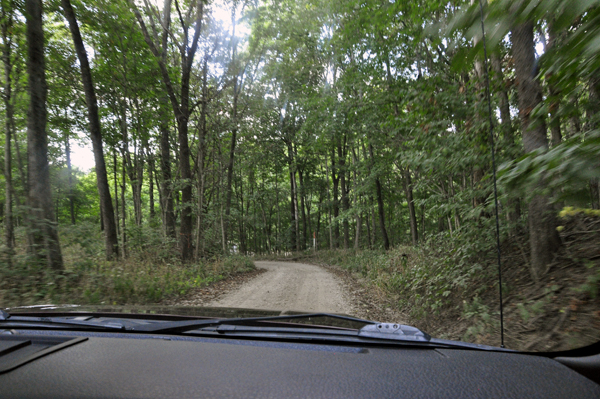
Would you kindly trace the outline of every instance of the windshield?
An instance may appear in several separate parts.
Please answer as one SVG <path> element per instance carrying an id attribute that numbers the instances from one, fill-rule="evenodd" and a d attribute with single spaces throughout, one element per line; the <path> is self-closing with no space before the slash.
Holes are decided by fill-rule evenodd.
<path id="1" fill-rule="evenodd" d="M 0 210 L 2 237 L 0 259 L 0 309 L 46 304 L 83 306 L 85 311 L 239 317 L 325 312 L 415 327 L 433 337 L 528 351 L 558 351 L 586 346 L 600 340 L 600 7 L 592 2 L 566 0 L 532 1 L 463 1 L 185 0 L 64 0 L 52 2 L 1 2 L 2 77 Z"/>

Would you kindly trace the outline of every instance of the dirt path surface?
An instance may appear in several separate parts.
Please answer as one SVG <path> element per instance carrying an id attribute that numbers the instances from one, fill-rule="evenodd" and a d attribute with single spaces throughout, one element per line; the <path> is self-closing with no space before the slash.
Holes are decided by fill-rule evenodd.
<path id="1" fill-rule="evenodd" d="M 338 277 L 321 267 L 302 263 L 256 261 L 254 265 L 267 271 L 244 283 L 238 290 L 232 291 L 207 304 L 208 306 L 223 307 L 234 307 L 254 309 L 265 309 L 269 310 L 323 312 L 351 314 L 355 313 L 349 293 L 345 290 L 341 281 Z"/>

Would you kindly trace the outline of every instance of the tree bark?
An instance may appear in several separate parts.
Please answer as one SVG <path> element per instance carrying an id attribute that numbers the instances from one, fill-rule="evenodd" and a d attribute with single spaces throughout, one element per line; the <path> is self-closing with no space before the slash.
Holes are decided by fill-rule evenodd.
<path id="1" fill-rule="evenodd" d="M 388 250 L 390 246 L 389 240 L 387 232 L 385 225 L 385 215 L 383 198 L 381 182 L 378 176 L 375 180 L 376 188 L 376 197 L 378 206 L 378 210 L 379 222 L 381 232 L 384 246 L 385 249 Z M 372 144 L 369 143 L 369 151 L 373 167 L 375 162 L 373 149 Z"/>
<path id="2" fill-rule="evenodd" d="M 491 64 L 496 76 L 496 88 L 495 93 L 498 94 L 501 119 L 501 125 L 504 138 L 505 147 L 512 149 L 515 145 L 515 140 L 510 113 L 510 106 L 500 57 L 496 54 L 493 54 L 491 58 Z M 520 198 L 509 197 L 508 202 L 508 220 L 512 223 L 517 223 L 521 215 Z"/>
<path id="3" fill-rule="evenodd" d="M 289 163 L 290 185 L 291 191 L 290 214 L 292 225 L 290 231 L 290 246 L 297 251 L 300 251 L 299 213 L 298 210 L 297 186 L 295 177 L 296 171 L 293 146 L 290 141 L 288 144 L 288 159 Z"/>
<path id="4" fill-rule="evenodd" d="M 338 145 L 338 175 L 340 179 L 340 183 L 342 206 L 344 212 L 347 212 L 349 209 L 349 204 L 347 184 L 346 175 L 346 154 L 345 143 L 339 142 Z M 349 246 L 349 223 L 346 215 L 342 223 L 344 236 L 343 239 L 343 248 L 348 250 Z"/>
<path id="5" fill-rule="evenodd" d="M 120 235 L 119 226 L 119 200 L 118 187 L 117 153 L 116 148 L 113 147 L 113 170 L 114 184 L 115 212 L 115 221 L 117 237 L 121 236 Z M 101 216 L 101 220 L 103 220 L 102 218 Z"/>
<path id="6" fill-rule="evenodd" d="M 308 224 L 307 219 L 304 186 L 304 178 L 302 170 L 299 167 L 298 171 L 299 189 L 300 203 L 300 207 L 302 222 L 302 232 L 300 245 L 301 249 L 306 249 L 307 245 L 308 235 Z"/>
<path id="7" fill-rule="evenodd" d="M 143 180 L 143 169 L 141 159 L 140 161 L 141 155 L 138 151 L 137 142 L 134 141 L 134 148 L 133 161 L 129 149 L 130 145 L 129 138 L 129 131 L 127 117 L 128 106 L 125 100 L 122 100 L 120 106 L 120 126 L 123 144 L 122 149 L 123 164 L 126 168 L 126 172 L 130 182 L 134 208 L 134 219 L 137 226 L 141 226 L 142 220 L 142 210 L 141 195 Z"/>
<path id="8" fill-rule="evenodd" d="M 232 184 L 235 155 L 235 150 L 237 142 L 238 124 L 238 99 L 239 95 L 238 80 L 238 75 L 235 71 L 233 80 L 233 99 L 231 120 L 233 125 L 231 132 L 231 139 L 227 172 L 226 202 L 224 230 L 226 244 L 227 242 L 228 244 L 229 236 L 230 215 L 232 192 Z M 236 10 L 234 5 L 232 13 L 232 36 L 231 41 L 233 42 L 231 45 L 231 67 L 235 70 L 236 66 L 237 43 L 235 37 L 235 32 L 236 28 L 235 17 Z"/>
<path id="9" fill-rule="evenodd" d="M 404 185 L 405 193 L 407 198 L 409 209 L 410 228 L 413 247 L 418 244 L 418 232 L 416 214 L 414 204 L 413 196 L 412 181 L 410 171 L 408 167 L 404 169 Z"/>
<path id="10" fill-rule="evenodd" d="M 204 59 L 202 77 L 202 99 L 200 119 L 200 124 L 198 144 L 197 162 L 198 168 L 198 182 L 197 180 L 198 190 L 197 195 L 198 199 L 197 218 L 196 241 L 196 251 L 195 256 L 197 260 L 203 254 L 203 231 L 204 201 L 205 177 L 204 165 L 205 151 L 205 144 L 207 129 L 206 123 L 208 102 L 208 54 Z"/>
<path id="11" fill-rule="evenodd" d="M 521 120 L 524 148 L 527 153 L 539 149 L 548 150 L 548 143 L 545 123 L 541 120 L 534 123 L 531 119 L 531 112 L 542 101 L 541 90 L 534 74 L 535 60 L 532 22 L 526 22 L 513 29 L 511 36 L 516 78 L 518 83 L 519 113 Z M 556 219 L 552 205 L 547 197 L 540 195 L 536 195 L 529 204 L 529 224 L 531 255 L 531 273 L 534 280 L 541 278 L 546 271 L 547 265 L 551 262 L 561 243 L 560 239 L 556 230 Z"/>
<path id="12" fill-rule="evenodd" d="M 550 112 L 550 119 L 551 141 L 553 147 L 561 143 L 562 140 L 561 123 L 559 112 L 560 104 L 560 93 L 553 81 L 551 74 L 545 77 L 548 81 L 548 94 L 550 102 L 549 110 Z M 549 40 L 547 50 L 550 50 L 557 45 L 557 35 L 552 23 L 550 23 L 548 27 Z"/>
<path id="13" fill-rule="evenodd" d="M 68 177 L 68 195 L 70 215 L 71 224 L 75 225 L 76 221 L 75 216 L 74 201 L 74 197 L 72 177 L 71 153 L 70 148 L 70 141 L 68 132 L 65 139 L 65 150 L 67 167 Z"/>
<path id="14" fill-rule="evenodd" d="M 74 11 L 69 0 L 61 0 L 61 4 L 71 32 L 75 49 L 78 57 L 88 112 L 90 134 L 93 146 L 97 183 L 97 187 L 99 195 L 105 234 L 106 254 L 107 259 L 110 260 L 118 257 L 118 240 L 116 230 L 115 220 L 103 151 L 103 147 L 97 100 L 87 55 L 82 39 Z"/>
<path id="15" fill-rule="evenodd" d="M 149 155 L 148 158 L 148 166 L 149 198 L 149 216 L 150 220 L 153 220 L 155 216 L 155 211 L 154 188 L 154 162 L 155 164 L 154 158 L 154 154 L 151 154 L 149 149 L 147 149 Z"/>
<path id="16" fill-rule="evenodd" d="M 331 159 L 332 167 L 333 194 L 333 215 L 335 224 L 333 230 L 334 234 L 333 239 L 333 248 L 338 248 L 340 240 L 340 232 L 338 219 L 339 213 L 339 182 L 340 178 L 338 169 L 337 165 L 335 161 L 335 149 L 332 149 Z"/>
<path id="17" fill-rule="evenodd" d="M 2 8 L 2 26 L 1 26 L 3 42 L 2 55 L 2 59 L 4 66 L 4 75 L 5 75 L 3 100 L 5 107 L 5 149 L 4 153 L 5 195 L 5 208 L 4 221 L 6 253 L 6 260 L 9 271 L 12 267 L 12 259 L 14 252 L 14 247 L 15 241 L 14 234 L 13 207 L 12 164 L 11 138 L 12 134 L 12 124 L 14 113 L 12 102 L 12 61 L 11 59 L 12 41 L 8 32 L 12 29 L 13 21 L 13 5 L 11 1 L 8 7 L 3 1 Z"/>
<path id="18" fill-rule="evenodd" d="M 44 36 L 42 18 L 42 0 L 27 0 L 25 3 L 27 47 L 27 57 L 28 83 L 30 99 L 27 122 L 28 156 L 28 172 L 29 192 L 28 199 L 30 226 L 33 239 L 31 252 L 38 261 L 45 262 L 53 270 L 60 271 L 64 269 L 58 234 L 54 220 L 47 148 L 47 134 L 46 130 L 47 116 L 46 104 L 47 92 L 45 73 L 44 44 Z"/>
<path id="19" fill-rule="evenodd" d="M 122 162 L 121 173 L 121 206 L 122 212 L 121 221 L 122 225 L 121 230 L 121 239 L 122 249 L 121 254 L 122 258 L 127 258 L 127 238 L 126 219 L 127 215 L 126 210 L 125 194 L 126 190 L 126 175 L 125 164 L 126 163 Z"/>
<path id="20" fill-rule="evenodd" d="M 160 164 L 162 179 L 161 185 L 163 217 L 163 223 L 165 236 L 171 238 L 175 238 L 175 218 L 173 198 L 171 162 L 170 139 L 170 132 L 166 118 L 166 115 L 162 115 L 160 122 L 160 152 L 161 150 Z M 167 110 L 163 110 L 164 114 L 167 114 Z"/>

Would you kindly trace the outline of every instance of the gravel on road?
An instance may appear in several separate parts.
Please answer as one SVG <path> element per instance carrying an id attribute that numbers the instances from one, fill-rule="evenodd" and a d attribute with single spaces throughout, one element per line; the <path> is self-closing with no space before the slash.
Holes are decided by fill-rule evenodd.
<path id="1" fill-rule="evenodd" d="M 241 308 L 279 311 L 283 314 L 289 311 L 334 313 L 350 315 L 355 317 L 384 322 L 402 323 L 405 318 L 395 310 L 389 299 L 377 288 L 360 281 L 349 272 L 337 266 L 310 264 L 286 261 L 254 261 L 257 270 L 253 272 L 237 274 L 226 279 L 189 293 L 184 297 L 168 300 L 167 305 Z"/>
<path id="2" fill-rule="evenodd" d="M 255 265 L 260 269 L 264 269 L 267 271 L 240 286 L 238 290 L 231 291 L 217 299 L 207 304 L 208 306 L 223 307 L 235 307 L 253 309 L 262 309 L 288 311 L 319 312 L 353 314 L 355 309 L 339 278 L 321 267 L 307 264 L 288 262 L 276 262 L 256 261 Z"/>

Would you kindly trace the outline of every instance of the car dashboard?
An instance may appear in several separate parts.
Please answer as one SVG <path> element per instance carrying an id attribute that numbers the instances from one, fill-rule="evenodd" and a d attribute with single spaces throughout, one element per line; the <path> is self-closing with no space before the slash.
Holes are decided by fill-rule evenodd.
<path id="1" fill-rule="evenodd" d="M 411 397 L 442 398 L 446 397 L 499 398 L 600 398 L 600 385 L 553 359 L 519 353 L 439 348 L 421 348 L 417 346 L 341 345 L 314 343 L 203 337 L 187 335 L 135 334 L 103 332 L 28 330 L 0 332 L 0 398 L 216 398 L 279 397 L 294 398 Z"/>

